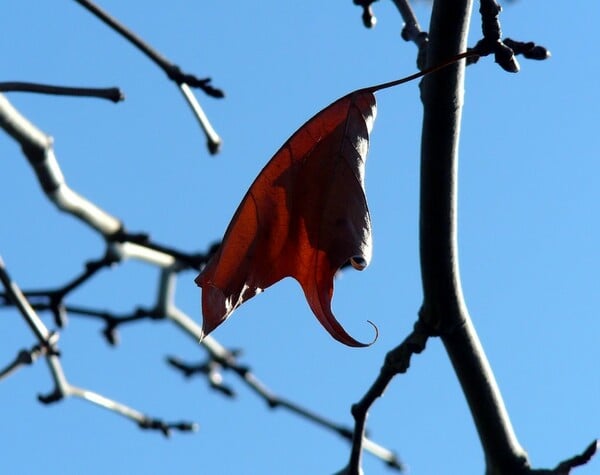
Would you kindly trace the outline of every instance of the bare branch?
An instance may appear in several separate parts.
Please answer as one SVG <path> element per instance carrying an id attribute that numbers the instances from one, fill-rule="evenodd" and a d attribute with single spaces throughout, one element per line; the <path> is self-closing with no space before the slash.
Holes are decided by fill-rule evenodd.
<path id="1" fill-rule="evenodd" d="M 163 70 L 170 79 L 177 84 L 197 119 L 207 139 L 207 146 L 210 153 L 215 154 L 219 152 L 221 140 L 209 121 L 189 87 L 199 88 L 211 97 L 220 98 L 224 97 L 223 91 L 212 86 L 210 78 L 200 79 L 191 74 L 185 73 L 177 65 L 172 63 L 159 53 L 130 30 L 92 2 L 88 0 L 74 0 L 89 11 L 141 51 L 159 67 Z"/>
<path id="2" fill-rule="evenodd" d="M 172 423 L 163 421 L 160 419 L 152 418 L 126 405 L 113 400 L 93 391 L 71 385 L 67 381 L 62 370 L 58 357 L 54 356 L 47 359 L 50 368 L 55 380 L 55 388 L 53 392 L 47 395 L 39 395 L 38 398 L 42 403 L 49 404 L 68 397 L 76 397 L 84 400 L 122 416 L 136 423 L 140 428 L 145 429 L 158 430 L 168 437 L 172 428 L 184 432 L 192 432 L 197 430 L 197 424 L 190 422 L 182 422 Z"/>
<path id="3" fill-rule="evenodd" d="M 29 350 L 24 349 L 18 352 L 18 353 L 14 360 L 5 367 L 0 370 L 0 381 L 5 378 L 9 376 L 23 366 L 29 365 L 33 364 L 42 353 L 44 348 L 40 345 L 36 345 Z"/>
<path id="4" fill-rule="evenodd" d="M 410 4 L 409 0 L 393 0 L 405 23 L 401 33 L 402 38 L 406 41 L 412 41 L 418 47 L 417 63 L 417 67 L 421 70 L 425 68 L 426 62 L 426 57 L 428 41 L 428 33 L 422 30 L 414 13 Z"/>
<path id="5" fill-rule="evenodd" d="M 532 42 L 521 42 L 508 39 L 502 42 L 502 35 L 501 26 L 499 20 L 499 15 L 502 9 L 496 0 L 481 0 L 480 5 L 480 11 L 482 22 L 482 27 L 483 39 L 478 42 L 472 50 L 476 51 L 481 56 L 486 56 L 490 54 L 494 54 L 495 60 L 503 69 L 509 72 L 518 72 L 520 67 L 515 55 L 521 54 L 528 59 L 543 60 L 550 57 L 550 53 L 547 49 Z M 477 56 L 471 62 L 477 62 Z"/>
<path id="6" fill-rule="evenodd" d="M 565 474 L 569 474 L 573 468 L 587 464 L 597 452 L 600 445 L 600 440 L 594 440 L 581 454 L 577 455 L 566 460 L 560 463 L 551 473 L 559 475 Z"/>
<path id="7" fill-rule="evenodd" d="M 353 0 L 354 4 L 361 7 L 363 10 L 362 17 L 363 25 L 367 28 L 371 28 L 376 25 L 377 20 L 373 13 L 371 6 L 376 0 Z"/>
<path id="8" fill-rule="evenodd" d="M 91 97 L 105 99 L 115 102 L 124 101 L 124 96 L 121 90 L 117 88 L 94 88 L 72 87 L 58 86 L 26 82 L 0 82 L 0 92 L 24 92 L 81 97 Z"/>
<path id="9" fill-rule="evenodd" d="M 48 330 L 15 282 L 11 280 L 6 270 L 2 259 L 0 257 L 0 279 L 6 290 L 6 297 L 9 301 L 13 302 L 23 316 L 40 343 L 38 350 L 34 346 L 35 353 L 44 355 L 55 385 L 54 389 L 50 394 L 37 396 L 40 402 L 47 404 L 69 397 L 78 397 L 94 404 L 98 405 L 127 418 L 137 423 L 142 429 L 158 429 L 167 437 L 171 429 L 175 429 L 183 431 L 194 431 L 197 426 L 193 423 L 167 423 L 157 419 L 151 418 L 130 407 L 89 390 L 73 386 L 68 382 L 61 364 L 57 345 L 58 339 L 58 334 Z M 30 363 L 27 356 L 22 351 L 14 362 L 1 372 L 1 376 L 4 377 L 21 365 Z M 34 354 L 32 350 L 30 357 Z"/>
<path id="10" fill-rule="evenodd" d="M 420 252 L 424 299 L 419 316 L 427 326 L 440 334 L 470 407 L 484 450 L 488 467 L 498 467 L 500 473 L 516 473 L 528 464 L 526 453 L 518 443 L 488 361 L 471 322 L 463 296 L 458 264 L 457 229 L 458 146 L 464 89 L 464 63 L 458 63 L 436 73 L 425 77 L 420 88 L 424 111 L 421 159 L 420 224 Z M 471 5 L 470 0 L 455 2 L 435 1 L 432 13 L 428 62 L 434 64 L 465 50 Z"/>
<path id="11" fill-rule="evenodd" d="M 361 473 L 361 458 L 363 449 L 367 449 L 367 441 L 365 437 L 367 414 L 377 398 L 381 397 L 394 376 L 407 371 L 413 354 L 421 353 L 425 348 L 427 340 L 431 333 L 422 322 L 417 321 L 414 326 L 413 332 L 397 347 L 392 350 L 387 354 L 383 365 L 377 378 L 360 401 L 352 406 L 352 414 L 355 420 L 352 443 L 352 448 L 349 463 L 344 473 L 351 475 Z"/>
<path id="12" fill-rule="evenodd" d="M 217 98 L 225 97 L 223 91 L 210 85 L 211 78 L 200 79 L 191 74 L 184 73 L 179 67 L 168 60 L 134 33 L 91 1 L 87 0 L 74 0 L 86 9 L 116 32 L 125 38 L 132 44 L 141 51 L 159 67 L 166 73 L 168 77 L 179 85 L 184 83 L 189 85 L 190 87 L 202 89 L 208 95 Z"/>
<path id="13" fill-rule="evenodd" d="M 12 281 L 5 267 L 3 260 L 0 255 L 0 280 L 5 288 L 7 300 L 13 304 L 24 318 L 30 329 L 40 344 L 49 348 L 53 347 L 56 341 L 55 334 L 49 331 L 42 321 L 31 306 L 16 283 Z"/>
<path id="14" fill-rule="evenodd" d="M 201 374 L 206 376 L 210 387 L 224 395 L 232 398 L 236 396 L 235 391 L 229 386 L 224 384 L 222 374 L 221 376 L 222 365 L 215 360 L 211 359 L 199 364 L 191 364 L 184 362 L 177 358 L 170 355 L 167 359 L 168 364 L 182 373 L 187 379 L 194 375 Z"/>
<path id="15" fill-rule="evenodd" d="M 0 94 L 0 126 L 21 145 L 23 151 L 35 172 L 41 187 L 48 197 L 60 210 L 71 214 L 84 222 L 105 236 L 116 233 L 121 227 L 120 221 L 102 210 L 89 201 L 72 190 L 66 183 L 55 156 L 52 144 L 52 138 L 42 132 L 17 111 L 4 96 Z"/>
<path id="16" fill-rule="evenodd" d="M 221 139 L 212 126 L 207 117 L 187 83 L 179 83 L 179 88 L 193 112 L 207 139 L 207 146 L 209 153 L 213 155 L 219 153 L 222 142 Z"/>

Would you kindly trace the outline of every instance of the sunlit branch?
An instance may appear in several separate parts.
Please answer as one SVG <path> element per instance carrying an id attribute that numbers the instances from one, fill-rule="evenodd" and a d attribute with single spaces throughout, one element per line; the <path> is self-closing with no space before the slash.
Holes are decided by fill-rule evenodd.
<path id="1" fill-rule="evenodd" d="M 58 334 L 49 331 L 30 304 L 16 283 L 12 281 L 5 268 L 2 260 L 0 257 L 0 279 L 6 291 L 6 298 L 14 304 L 25 319 L 34 334 L 40 343 L 29 352 L 21 351 L 16 360 L 0 373 L 0 379 L 6 376 L 23 364 L 31 364 L 37 355 L 44 355 L 55 385 L 53 392 L 47 395 L 38 396 L 39 401 L 47 404 L 69 397 L 77 397 L 110 410 L 135 422 L 142 428 L 159 430 L 167 437 L 171 429 L 176 429 L 182 431 L 195 431 L 197 426 L 193 423 L 184 422 L 168 423 L 159 419 L 151 418 L 130 407 L 89 390 L 80 388 L 72 385 L 68 382 L 61 364 L 57 345 L 58 339 Z"/>
<path id="2" fill-rule="evenodd" d="M 108 236 L 118 231 L 121 227 L 120 221 L 102 210 L 86 199 L 75 192 L 67 185 L 53 150 L 53 139 L 41 131 L 17 111 L 4 96 L 0 94 L 0 126 L 20 144 L 24 153 L 37 176 L 40 185 L 47 196 L 60 210 L 71 214 L 84 222 L 103 235 Z"/>
<path id="3" fill-rule="evenodd" d="M 110 237 L 111 242 L 137 244 L 149 250 L 153 250 L 172 257 L 178 262 L 177 270 L 191 269 L 200 270 L 207 263 L 209 259 L 216 251 L 220 245 L 219 241 L 212 243 L 205 253 L 187 253 L 172 247 L 166 246 L 155 242 L 151 240 L 149 235 L 145 233 L 131 233 L 122 229 Z"/>
<path id="4" fill-rule="evenodd" d="M 12 281 L 6 270 L 4 263 L 0 256 L 0 279 L 5 289 L 7 301 L 13 304 L 18 310 L 25 320 L 30 329 L 40 344 L 50 347 L 54 344 L 54 334 L 50 332 L 31 306 L 16 283 Z"/>
<path id="5" fill-rule="evenodd" d="M 196 118 L 204 133 L 207 140 L 207 148 L 211 154 L 217 154 L 220 150 L 222 140 L 212 126 L 206 115 L 187 83 L 180 83 L 179 88 L 185 98 Z"/>
<path id="6" fill-rule="evenodd" d="M 150 417 L 126 405 L 106 397 L 93 391 L 71 385 L 67 380 L 64 374 L 59 358 L 55 355 L 52 355 L 47 358 L 47 363 L 51 370 L 55 384 L 55 388 L 53 392 L 47 395 L 39 395 L 38 398 L 42 403 L 49 404 L 60 400 L 64 398 L 73 397 L 79 398 L 106 409 L 114 413 L 122 416 L 134 422 L 142 429 L 155 430 L 159 431 L 168 437 L 172 429 L 184 432 L 197 431 L 197 424 L 190 422 L 179 422 L 173 423 Z"/>

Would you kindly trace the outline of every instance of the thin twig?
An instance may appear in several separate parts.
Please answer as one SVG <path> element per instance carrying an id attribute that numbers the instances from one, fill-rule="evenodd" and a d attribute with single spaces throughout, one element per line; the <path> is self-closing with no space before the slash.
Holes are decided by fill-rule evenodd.
<path id="1" fill-rule="evenodd" d="M 499 15 L 502 9 L 496 0 L 481 0 L 479 10 L 481 15 L 483 39 L 478 42 L 472 50 L 477 51 L 480 56 L 485 56 L 490 54 L 494 54 L 495 60 L 502 68 L 509 72 L 518 72 L 520 67 L 518 62 L 515 56 L 520 54 L 527 59 L 540 60 L 548 59 L 551 55 L 549 51 L 544 47 L 531 42 L 524 42 L 512 40 L 508 38 L 502 41 L 502 32 L 499 19 Z M 471 62 L 476 62 L 478 58 L 474 58 Z"/>
<path id="2" fill-rule="evenodd" d="M 402 30 L 401 35 L 404 40 L 413 42 L 418 47 L 417 66 L 419 70 L 424 69 L 426 64 L 426 58 L 428 39 L 428 33 L 422 30 L 411 6 L 409 0 L 393 0 L 402 17 L 405 24 Z"/>
<path id="3" fill-rule="evenodd" d="M 32 349 L 28 350 L 22 349 L 24 350 L 19 351 L 17 355 L 13 361 L 9 363 L 6 367 L 0 370 L 0 380 L 6 378 L 19 369 L 24 366 L 33 364 L 37 359 L 42 352 L 43 351 L 43 347 L 39 345 L 35 345 Z"/>
<path id="4" fill-rule="evenodd" d="M 222 141 L 220 137 L 212 126 L 203 110 L 187 83 L 179 83 L 179 88 L 186 100 L 195 116 L 205 135 L 207 140 L 207 146 L 209 153 L 213 155 L 219 153 L 222 143 Z"/>
<path id="5" fill-rule="evenodd" d="M 216 98 L 220 98 L 224 97 L 223 91 L 210 85 L 210 78 L 200 79 L 193 75 L 182 72 L 178 66 L 172 63 L 134 33 L 91 1 L 87 0 L 74 0 L 93 14 L 116 32 L 125 38 L 132 44 L 141 51 L 159 67 L 166 73 L 169 78 L 179 84 L 185 83 L 194 88 L 202 89 L 206 94 Z"/>
<path id="6" fill-rule="evenodd" d="M 110 240 L 116 242 L 138 244 L 148 249 L 156 251 L 163 254 L 169 255 L 181 264 L 180 270 L 190 269 L 199 271 L 207 263 L 210 258 L 216 251 L 220 245 L 220 241 L 213 242 L 205 253 L 196 253 L 192 254 L 167 246 L 152 241 L 149 235 L 145 233 L 137 233 L 139 234 L 130 233 L 124 230 L 121 230 L 110 237 Z"/>
<path id="7" fill-rule="evenodd" d="M 5 267 L 2 257 L 0 255 L 0 281 L 3 285 L 5 289 L 7 301 L 13 304 L 18 310 L 25 320 L 30 329 L 40 344 L 44 346 L 51 347 L 55 342 L 55 334 L 49 331 L 42 321 L 33 309 L 19 287 L 10 277 Z"/>
<path id="8" fill-rule="evenodd" d="M 600 440 L 594 440 L 582 453 L 574 456 L 558 464 L 556 468 L 551 472 L 557 475 L 564 474 L 568 474 L 574 468 L 587 464 L 597 452 L 600 446 Z"/>
<path id="9" fill-rule="evenodd" d="M 124 95 L 119 88 L 94 88 L 72 87 L 59 86 L 26 82 L 0 82 L 0 92 L 24 92 L 81 97 L 89 97 L 105 99 L 115 102 L 124 101 Z"/>
<path id="10" fill-rule="evenodd" d="M 54 391 L 46 395 L 38 395 L 39 401 L 45 404 L 50 404 L 58 401 L 64 398 L 73 397 L 79 398 L 122 416 L 136 423 L 140 428 L 150 430 L 158 430 L 166 437 L 170 436 L 170 432 L 174 429 L 183 432 L 192 432 L 197 431 L 198 425 L 192 422 L 166 422 L 160 419 L 150 417 L 131 407 L 109 398 L 90 390 L 74 386 L 68 383 L 59 360 L 57 356 L 49 356 L 47 361 L 55 381 L 55 387 Z"/>
<path id="11" fill-rule="evenodd" d="M 199 88 L 211 97 L 220 98 L 224 97 L 223 91 L 212 86 L 210 78 L 201 79 L 191 74 L 185 73 L 177 65 L 172 63 L 145 42 L 138 36 L 99 7 L 89 0 L 74 0 L 85 8 L 141 51 L 159 67 L 163 70 L 168 77 L 177 84 L 182 93 L 196 117 L 207 139 L 207 148 L 211 154 L 218 153 L 221 143 L 221 139 L 215 131 L 194 95 L 189 88 Z"/>
<path id="12" fill-rule="evenodd" d="M 126 232 L 123 224 L 85 200 L 87 209 L 94 208 L 98 212 L 81 212 L 82 198 L 71 191 L 64 193 L 65 181 L 55 157 L 52 152 L 52 167 L 48 165 L 48 156 L 52 151 L 52 142 L 50 138 L 30 123 L 0 95 L 0 124 L 22 147 L 48 197 L 55 202 L 56 188 L 62 189 L 61 209 L 76 216 L 104 236 L 107 246 L 105 256 L 98 260 L 88 262 L 84 270 L 62 287 L 29 293 L 37 308 L 51 310 L 59 307 L 65 314 L 71 312 L 101 319 L 107 324 L 103 332 L 111 344 L 116 343 L 116 327 L 146 318 L 165 319 L 178 327 L 197 344 L 202 339 L 200 343 L 209 355 L 209 364 L 213 365 L 207 375 L 223 394 L 227 392 L 224 385 L 218 384 L 219 368 L 233 372 L 271 407 L 282 407 L 319 426 L 351 440 L 352 436 L 351 430 L 297 404 L 273 394 L 248 368 L 237 361 L 237 353 L 227 349 L 211 336 L 202 338 L 202 327 L 175 305 L 176 276 L 184 269 L 200 269 L 219 245 L 214 243 L 205 254 L 189 254 L 152 242 L 146 233 L 135 234 Z M 136 259 L 145 261 L 161 270 L 155 304 L 147 308 L 138 308 L 130 315 L 117 315 L 110 312 L 69 305 L 63 301 L 69 293 L 88 282 L 99 270 L 127 259 Z M 94 392 L 72 386 L 67 380 L 61 366 L 54 340 L 25 297 L 22 303 L 30 309 L 32 322 L 40 322 L 40 341 L 52 343 L 51 350 L 46 357 L 55 385 L 54 391 L 39 398 L 43 402 L 49 403 L 68 396 L 80 397 L 136 421 L 140 427 L 160 430 L 167 435 L 169 428 L 190 429 L 191 424 L 168 424 L 156 419 L 152 419 L 129 407 L 106 398 Z M 401 464 L 393 452 L 369 440 L 365 440 L 365 448 L 391 467 L 400 468 Z M 14 304 L 15 300 L 8 292 L 3 296 L 6 304 Z"/>
<path id="13" fill-rule="evenodd" d="M 373 13 L 371 6 L 376 0 L 353 0 L 354 4 L 361 7 L 363 11 L 361 18 L 362 18 L 363 24 L 366 28 L 371 28 L 376 25 L 377 20 Z"/>
<path id="14" fill-rule="evenodd" d="M 426 326 L 417 320 L 412 333 L 397 347 L 388 352 L 379 374 L 376 379 L 360 401 L 353 405 L 351 411 L 355 421 L 350 459 L 345 473 L 349 475 L 358 475 L 361 471 L 361 458 L 363 450 L 367 448 L 365 432 L 368 413 L 377 398 L 381 397 L 395 375 L 405 373 L 408 369 L 412 355 L 420 353 L 425 349 L 426 343 L 430 334 Z"/>
<path id="15" fill-rule="evenodd" d="M 43 353 L 51 373 L 55 386 L 53 391 L 47 395 L 37 396 L 40 402 L 47 404 L 69 397 L 78 397 L 87 401 L 105 408 L 136 422 L 141 428 L 159 430 L 167 437 L 171 429 L 176 429 L 182 431 L 192 431 L 197 429 L 196 424 L 187 422 L 168 423 L 159 419 L 151 418 L 130 407 L 89 390 L 73 386 L 68 382 L 61 364 L 57 345 L 58 334 L 49 331 L 37 314 L 17 284 L 11 279 L 6 270 L 3 261 L 0 256 L 0 279 L 6 290 L 6 296 L 9 301 L 13 302 L 26 321 L 39 342 L 39 353 Z M 2 376 L 13 370 L 18 366 L 27 362 L 27 357 L 21 352 L 15 362 L 3 371 Z"/>

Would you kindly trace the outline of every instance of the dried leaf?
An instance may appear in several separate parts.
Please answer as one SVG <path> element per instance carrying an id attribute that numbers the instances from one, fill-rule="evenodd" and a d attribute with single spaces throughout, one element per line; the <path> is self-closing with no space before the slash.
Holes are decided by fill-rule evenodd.
<path id="1" fill-rule="evenodd" d="M 334 275 L 348 260 L 357 269 L 364 270 L 371 258 L 371 226 L 364 190 L 364 168 L 370 133 L 376 111 L 376 101 L 372 92 L 361 90 L 340 98 L 309 120 L 288 140 L 259 174 L 239 206 L 226 232 L 221 246 L 195 281 L 202 289 L 203 333 L 208 334 L 219 325 L 241 304 L 276 282 L 288 276 L 294 277 L 302 287 L 310 307 L 321 323 L 335 339 L 350 346 L 366 346 L 348 334 L 338 322 L 331 311 Z"/>

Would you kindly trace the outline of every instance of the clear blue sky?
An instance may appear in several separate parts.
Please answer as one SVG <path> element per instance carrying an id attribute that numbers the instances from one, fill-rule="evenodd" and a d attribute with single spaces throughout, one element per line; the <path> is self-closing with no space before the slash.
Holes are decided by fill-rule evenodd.
<path id="1" fill-rule="evenodd" d="M 363 29 L 359 10 L 350 0 L 290 2 L 126 2 L 104 0 L 100 4 L 172 60 L 199 76 L 209 75 L 228 95 L 224 101 L 197 95 L 225 143 L 217 158 L 208 157 L 202 135 L 180 93 L 153 64 L 74 2 L 5 1 L 0 19 L 3 80 L 21 80 L 87 86 L 121 86 L 128 99 L 117 105 L 97 100 L 10 94 L 8 99 L 54 140 L 57 155 L 69 185 L 136 230 L 150 232 L 154 240 L 189 251 L 202 251 L 221 236 L 246 189 L 269 158 L 298 126 L 314 113 L 350 90 L 415 72 L 415 47 L 400 40 L 401 20 L 391 1 L 374 4 L 379 22 L 374 30 Z M 542 43 L 552 51 L 552 59 L 543 63 L 521 60 L 522 72 L 510 76 L 488 59 L 468 69 L 461 150 L 459 193 L 460 265 L 467 302 L 519 438 L 535 467 L 550 467 L 581 450 L 600 434 L 600 331 L 599 120 L 600 98 L 596 24 L 600 6 L 591 0 L 558 7 L 541 0 L 524 0 L 508 4 L 502 17 L 505 36 Z M 204 379 L 185 380 L 163 363 L 167 353 L 192 361 L 205 358 L 194 342 L 166 322 L 147 322 L 122 328 L 120 346 L 110 349 L 100 336 L 101 323 L 72 316 L 59 341 L 68 380 L 167 420 L 192 419 L 201 425 L 197 434 L 174 434 L 170 440 L 87 403 L 72 398 L 51 406 L 39 405 L 35 396 L 53 389 L 47 368 L 41 360 L 0 383 L 0 473 L 121 474 L 141 473 L 272 474 L 333 473 L 346 463 L 350 447 L 344 440 L 282 410 L 271 411 L 230 374 L 224 376 L 239 396 L 231 401 L 208 389 Z M 244 349 L 242 360 L 275 392 L 339 422 L 351 425 L 350 407 L 370 385 L 387 352 L 410 331 L 422 298 L 418 262 L 418 176 L 421 110 L 416 82 L 378 94 L 378 109 L 367 166 L 366 185 L 373 223 L 374 255 L 365 272 L 348 271 L 335 283 L 334 312 L 352 335 L 364 341 L 372 337 L 368 319 L 378 324 L 380 339 L 367 349 L 349 349 L 335 342 L 316 322 L 295 282 L 286 279 L 242 307 L 214 334 L 225 346 Z M 375 405 L 369 420 L 371 438 L 397 452 L 413 474 L 483 474 L 484 460 L 468 409 L 441 343 L 435 339 Z M 79 273 L 85 260 L 101 257 L 103 240 L 71 217 L 58 212 L 42 193 L 28 164 L 13 141 L 0 135 L 2 225 L 0 253 L 13 277 L 24 289 L 60 285 Z M 71 302 L 124 312 L 154 302 L 157 270 L 144 263 L 128 262 L 103 274 L 71 296 Z M 36 342 L 17 313 L 0 310 L 0 366 Z M 199 294 L 190 271 L 178 279 L 177 304 L 200 322 Z M 393 473 L 367 453 L 363 464 L 369 475 Z M 415 9 L 424 28 L 428 25 L 428 5 L 420 2 Z M 479 38 L 478 16 L 473 17 L 471 44 Z M 599 460 L 575 473 L 599 473 Z"/>

